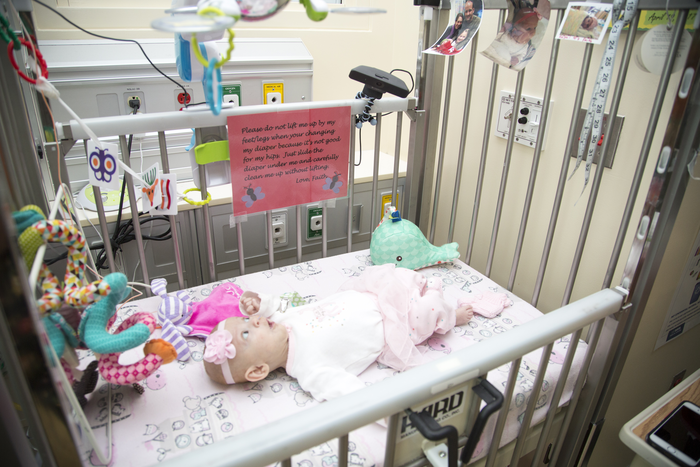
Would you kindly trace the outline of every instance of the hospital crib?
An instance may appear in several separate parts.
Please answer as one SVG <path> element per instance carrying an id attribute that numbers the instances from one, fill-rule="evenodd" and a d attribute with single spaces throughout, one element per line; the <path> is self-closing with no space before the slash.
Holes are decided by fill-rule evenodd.
<path id="1" fill-rule="evenodd" d="M 423 407 L 427 401 L 463 387 L 469 391 L 480 384 L 488 373 L 510 363 L 503 406 L 497 414 L 490 450 L 478 465 L 580 465 L 590 455 L 646 301 L 688 179 L 686 167 L 698 142 L 700 91 L 694 77 L 700 56 L 700 37 L 696 32 L 678 90 L 668 88 L 671 74 L 668 60 L 650 113 L 628 199 L 605 200 L 625 206 L 623 215 L 612 223 L 620 227 L 600 289 L 570 303 L 605 171 L 596 169 L 588 196 L 580 200 L 586 207 L 560 308 L 499 336 L 388 379 L 357 392 L 169 460 L 166 465 L 291 465 L 291 455 L 338 438 L 338 465 L 348 465 L 348 432 L 384 418 L 387 426 L 384 465 L 395 465 L 397 431 L 406 409 Z M 388 112 L 396 113 L 396 144 L 392 191 L 397 192 L 399 151 L 405 116 L 408 120 L 410 145 L 401 211 L 420 226 L 433 243 L 454 240 L 458 215 L 468 212 L 471 222 L 466 244 L 465 262 L 470 265 L 475 248 L 489 252 L 482 272 L 488 277 L 498 275 L 494 268 L 499 236 L 506 221 L 502 219 L 515 136 L 513 118 L 503 160 L 500 184 L 484 184 L 489 142 L 499 68 L 493 65 L 483 142 L 466 141 L 467 129 L 478 118 L 469 113 L 475 79 L 489 72 L 469 66 L 459 151 L 454 155 L 446 152 L 453 85 L 454 56 L 447 59 L 447 74 L 443 78 L 441 58 L 423 56 L 417 79 L 418 98 L 377 100 L 371 112 L 376 113 L 375 156 L 380 152 L 381 138 Z M 2 284 L 3 310 L 3 354 L 8 371 L 21 389 L 19 398 L 30 427 L 32 445 L 47 464 L 76 465 L 80 457 L 73 439 L 79 432 L 55 367 L 48 371 L 33 297 L 14 249 L 8 249 L 13 231 L 5 214 L 2 226 L 3 268 L 11 278 Z M 570 335 L 571 343 L 561 373 L 568 373 L 580 337 L 587 341 L 585 354 L 569 404 L 560 409 L 552 402 L 543 423 L 530 427 L 537 398 L 530 398 L 517 439 L 499 451 L 499 442 L 523 355 L 543 348 L 534 384 L 539 392 L 555 340 Z M 124 160 L 128 163 L 127 134 L 158 132 L 163 170 L 168 171 L 166 130 L 196 128 L 200 141 L 202 129 L 225 126 L 227 116 L 269 112 L 270 107 L 252 106 L 224 110 L 218 117 L 206 112 L 176 112 L 153 115 L 97 118 L 85 122 L 98 137 L 118 136 Z M 531 303 L 537 305 L 551 256 L 555 229 L 560 228 L 560 211 L 569 173 L 570 151 L 577 141 L 576 122 L 581 118 L 578 111 L 585 103 L 587 78 L 593 52 L 589 44 L 584 53 L 566 148 L 547 149 L 564 154 Z M 536 144 L 514 250 L 506 252 L 513 263 L 504 289 L 513 291 L 537 180 L 541 142 Z M 636 29 L 633 21 L 618 60 L 620 64 L 609 113 L 616 116 L 624 90 Z M 424 42 L 431 43 L 445 24 L 446 10 L 420 7 Z M 496 206 L 488 241 L 479 244 L 476 225 L 485 218 L 480 202 L 492 187 Z M 663 140 L 658 159 L 647 162 L 664 99 L 673 105 Z M 459 445 L 474 445 L 475 439 L 470 433 L 478 414 L 481 399 L 473 396 L 459 430 Z M 542 127 L 548 125 L 549 98 L 555 79 L 559 42 L 553 43 L 543 100 Z M 284 105 L 284 110 L 350 106 L 352 115 L 362 113 L 364 102 L 353 100 Z M 209 208 L 204 204 L 201 209 L 211 281 L 218 280 L 214 266 Z M 59 137 L 67 147 L 88 136 L 75 121 L 58 124 Z M 12 416 L 6 423 L 24 461 L 31 462 L 27 442 Z M 427 455 L 435 464 L 456 466 L 456 451 L 439 445 Z M 480 153 L 476 182 L 467 189 L 461 184 L 462 166 Z M 377 209 L 378 156 L 374 158 L 371 222 L 377 223 L 381 214 Z M 240 222 L 236 223 L 240 275 L 246 274 L 245 241 Z M 185 288 L 180 259 L 183 249 L 173 228 L 173 254 L 176 260 L 179 289 Z M 618 286 L 612 284 L 624 243 L 630 239 L 629 255 Z M 138 223 L 134 223 L 144 282 L 149 280 Z M 270 270 L 275 268 L 271 213 L 267 213 Z M 451 212 L 440 213 L 439 197 L 454 188 Z M 646 200 L 636 199 L 645 173 L 653 172 Z M 352 209 L 347 210 L 347 253 L 353 252 Z M 682 9 L 677 24 L 684 24 L 691 4 L 671 1 L 670 8 Z M 527 70 L 517 75 L 513 102 L 519 103 Z M 485 15 L 504 13 L 504 4 L 486 2 Z M 456 165 L 454 187 L 444 165 L 451 159 Z M 560 23 L 564 6 L 553 2 L 553 14 Z M 349 165 L 349 199 L 353 197 L 353 164 Z M 479 35 L 472 41 L 470 63 L 474 63 Z M 301 232 L 297 232 L 297 261 L 302 259 Z M 665 8 L 655 2 L 640 2 L 639 8 Z M 207 192 L 205 170 L 199 170 L 202 192 Z M 674 48 L 679 45 L 681 28 L 674 27 Z M 556 402 L 563 391 L 563 382 L 553 391 Z M 632 210 L 643 203 L 640 217 L 633 219 Z M 131 200 L 135 200 L 133 183 L 127 175 Z M 327 256 L 327 238 L 322 238 L 322 256 Z M 602 149 L 603 159 L 611 139 L 604 139 Z M 101 221 L 104 239 L 109 237 L 106 222 Z M 301 225 L 301 207 L 297 207 L 297 230 Z M 355 153 L 355 129 L 350 152 Z M 110 269 L 114 270 L 114 258 L 108 258 Z M 425 465 L 423 459 L 410 465 Z"/>

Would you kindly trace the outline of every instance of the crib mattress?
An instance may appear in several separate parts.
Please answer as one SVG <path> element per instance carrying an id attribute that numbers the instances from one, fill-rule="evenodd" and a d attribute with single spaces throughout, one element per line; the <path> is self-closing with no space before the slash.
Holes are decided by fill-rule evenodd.
<path id="1" fill-rule="evenodd" d="M 163 366 L 141 383 L 146 392 L 140 395 L 130 386 L 112 386 L 113 466 L 139 466 L 155 464 L 293 414 L 318 403 L 281 369 L 274 371 L 263 381 L 225 387 L 214 383 L 206 376 L 202 362 L 204 343 L 201 339 L 187 338 L 192 355 L 188 362 L 174 362 Z M 436 335 L 419 347 L 427 359 L 435 359 L 508 330 L 541 315 L 537 309 L 457 259 L 453 264 L 445 264 L 419 270 L 427 277 L 439 277 L 442 281 L 445 298 L 454 305 L 460 297 L 483 291 L 505 292 L 512 302 L 498 317 L 489 320 L 477 315 L 472 321 L 441 336 Z M 243 289 L 279 295 L 288 292 L 298 292 L 308 301 L 318 300 L 333 293 L 346 279 L 360 274 L 371 264 L 367 250 L 246 275 L 186 290 L 194 301 L 202 301 L 220 284 L 234 283 Z M 532 394 L 533 384 L 541 353 L 540 349 L 523 357 L 501 444 L 505 445 L 517 437 L 524 411 Z M 384 465 L 385 428 L 380 424 L 373 424 L 351 433 L 349 463 L 358 466 Z M 533 418 L 533 424 L 543 420 L 559 375 L 569 340 L 568 335 L 555 343 Z M 97 388 L 89 397 L 85 413 L 102 449 L 106 449 L 107 385 L 101 378 Z M 326 443 L 293 457 L 293 465 L 329 467 L 337 463 L 336 443 Z M 158 296 L 125 304 L 119 311 L 119 320 L 140 311 L 156 312 L 161 300 Z M 559 405 L 565 404 L 571 396 L 575 379 L 583 359 L 586 343 L 580 343 Z M 392 376 L 395 370 L 376 363 L 359 375 L 369 385 Z M 496 418 L 492 416 L 475 450 L 473 461 L 487 455 Z M 489 372 L 488 380 L 504 392 L 510 364 Z M 81 440 L 84 465 L 100 465 L 87 441 Z M 89 351 L 79 354 L 82 368 L 94 358 Z"/>

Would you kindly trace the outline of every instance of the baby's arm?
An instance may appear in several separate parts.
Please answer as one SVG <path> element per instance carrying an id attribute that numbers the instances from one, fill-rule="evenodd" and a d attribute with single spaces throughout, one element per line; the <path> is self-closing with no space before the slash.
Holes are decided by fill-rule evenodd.
<path id="1" fill-rule="evenodd" d="M 280 298 L 265 294 L 260 294 L 250 291 L 244 292 L 239 301 L 239 308 L 242 313 L 249 316 L 255 314 L 257 314 L 263 317 L 268 317 L 280 309 L 281 302 Z"/>
<path id="2" fill-rule="evenodd" d="M 255 296 L 251 295 L 246 297 L 244 293 L 240 300 L 240 308 L 242 312 L 248 315 L 252 315 L 258 312 L 260 308 L 260 304 L 261 300 L 257 294 Z"/>

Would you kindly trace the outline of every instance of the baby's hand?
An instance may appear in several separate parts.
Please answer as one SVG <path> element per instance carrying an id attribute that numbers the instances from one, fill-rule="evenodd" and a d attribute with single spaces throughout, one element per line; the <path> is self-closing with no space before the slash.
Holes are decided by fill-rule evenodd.
<path id="1" fill-rule="evenodd" d="M 244 297 L 240 299 L 243 306 L 243 312 L 249 315 L 254 314 L 258 312 L 260 308 L 260 297 Z"/>

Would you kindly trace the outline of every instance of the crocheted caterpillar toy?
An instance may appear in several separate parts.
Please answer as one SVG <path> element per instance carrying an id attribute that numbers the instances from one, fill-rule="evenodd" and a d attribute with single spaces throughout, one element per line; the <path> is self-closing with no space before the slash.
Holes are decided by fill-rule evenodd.
<path id="1" fill-rule="evenodd" d="M 37 300 L 37 305 L 42 316 L 48 337 L 58 357 L 63 356 L 67 344 L 74 348 L 80 345 L 75 331 L 58 312 L 62 306 L 67 305 L 74 308 L 76 315 L 85 306 L 109 293 L 109 285 L 99 280 L 85 286 L 85 259 L 87 255 L 87 248 L 85 239 L 77 228 L 61 220 L 46 221 L 41 210 L 35 206 L 26 206 L 16 218 L 36 221 L 23 231 L 19 238 L 20 248 L 27 264 L 30 269 L 39 246 L 45 242 L 58 242 L 64 244 L 68 251 L 67 264 L 63 285 L 45 264 L 41 264 L 40 275 L 43 296 Z M 70 382 L 73 374 L 66 372 Z M 18 222 L 18 228 L 23 228 L 22 224 Z"/>
<path id="2" fill-rule="evenodd" d="M 62 358 L 67 347 L 82 347 L 83 343 L 97 355 L 97 365 L 104 379 L 113 384 L 130 384 L 145 378 L 154 372 L 163 364 L 172 361 L 177 354 L 171 344 L 161 340 L 150 341 L 146 346 L 144 359 L 133 365 L 122 365 L 117 361 L 120 353 L 146 342 L 156 327 L 156 321 L 150 313 L 137 313 L 123 321 L 114 335 L 106 331 L 115 321 L 116 305 L 128 295 L 126 277 L 119 273 L 113 273 L 101 280 L 85 285 L 84 273 L 88 251 L 84 237 L 76 227 L 60 220 L 45 221 L 42 211 L 37 206 L 28 206 L 14 216 L 21 234 L 19 240 L 20 248 L 29 269 L 41 244 L 50 241 L 63 243 L 69 251 L 63 286 L 44 263 L 41 268 L 40 275 L 43 295 L 37 302 L 49 340 L 57 355 L 69 381 L 74 387 L 81 403 L 85 402 L 84 395 L 92 391 L 96 382 L 93 374 L 95 364 L 89 365 L 80 382 L 75 381 L 71 366 Z M 78 316 L 85 306 L 102 299 L 83 311 L 77 332 L 58 312 L 61 307 L 70 306 Z"/>
<path id="3" fill-rule="evenodd" d="M 190 318 L 192 311 L 189 307 L 191 299 L 185 291 L 180 291 L 176 292 L 176 296 L 171 296 L 167 295 L 167 281 L 162 278 L 151 280 L 151 288 L 154 293 L 160 296 L 163 300 L 158 310 L 157 317 L 162 329 L 161 338 L 172 344 L 177 352 L 177 359 L 184 362 L 190 358 L 190 354 L 189 347 L 183 336 L 188 335 L 192 332 L 193 328 L 186 324 Z"/>
<path id="4" fill-rule="evenodd" d="M 148 342 L 144 348 L 145 357 L 135 364 L 123 365 L 119 363 L 119 354 L 146 342 L 158 324 L 152 314 L 145 312 L 136 313 L 126 318 L 113 334 L 107 331 L 116 321 L 116 305 L 128 295 L 126 275 L 119 273 L 111 273 L 103 279 L 110 287 L 109 295 L 87 309 L 79 328 L 80 336 L 89 348 L 98 355 L 98 369 L 103 378 L 109 383 L 121 385 L 133 384 L 146 378 L 157 370 L 161 365 L 169 363 L 176 358 L 177 352 L 171 344 L 162 339 L 155 339 Z"/>

